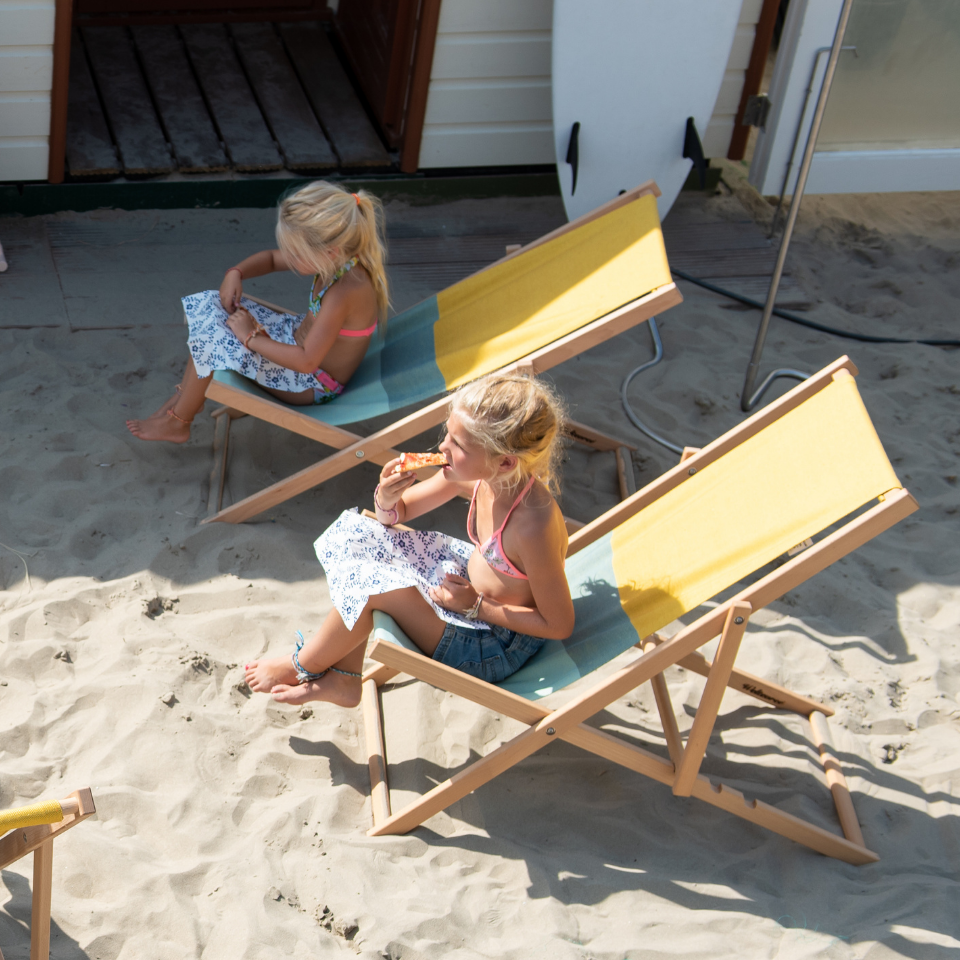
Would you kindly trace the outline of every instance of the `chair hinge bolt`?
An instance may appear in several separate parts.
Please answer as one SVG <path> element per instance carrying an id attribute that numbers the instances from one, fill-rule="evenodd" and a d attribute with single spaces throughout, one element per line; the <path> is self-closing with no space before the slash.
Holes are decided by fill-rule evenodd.
<path id="1" fill-rule="evenodd" d="M 363 458 L 365 454 L 363 450 L 357 450 L 355 454 L 357 458 Z"/>
<path id="2" fill-rule="evenodd" d="M 688 470 L 688 475 L 692 476 L 696 474 L 698 468 L 694 467 L 690 467 Z"/>
<path id="3" fill-rule="evenodd" d="M 742 624 L 744 622 L 744 618 L 739 616 L 735 618 L 734 623 L 738 625 Z"/>
<path id="4" fill-rule="evenodd" d="M 554 727 L 548 727 L 546 731 L 548 735 L 554 735 L 556 732 Z"/>

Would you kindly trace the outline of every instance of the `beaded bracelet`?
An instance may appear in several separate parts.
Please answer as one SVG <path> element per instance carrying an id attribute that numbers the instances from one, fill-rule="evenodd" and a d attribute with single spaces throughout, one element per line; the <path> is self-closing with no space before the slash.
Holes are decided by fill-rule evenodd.
<path id="1" fill-rule="evenodd" d="M 270 339 L 266 329 L 262 324 L 256 323 L 255 329 L 249 333 L 243 342 L 244 347 L 249 350 L 249 343 L 255 336 L 260 335 L 266 336 Z"/>
<path id="2" fill-rule="evenodd" d="M 380 489 L 380 484 L 378 484 L 374 492 L 374 497 L 375 509 L 384 513 L 385 514 L 393 514 L 393 520 L 383 525 L 389 527 L 395 525 L 399 520 L 399 512 L 394 508 L 384 508 L 379 502 L 377 495 Z"/>

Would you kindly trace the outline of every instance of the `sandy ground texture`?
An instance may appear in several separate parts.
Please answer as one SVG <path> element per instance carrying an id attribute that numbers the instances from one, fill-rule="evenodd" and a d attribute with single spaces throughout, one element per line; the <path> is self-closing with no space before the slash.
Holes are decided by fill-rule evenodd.
<path id="1" fill-rule="evenodd" d="M 52 956 L 58 960 L 304 958 L 675 958 L 942 958 L 958 956 L 957 882 L 960 877 L 960 513 L 960 368 L 956 349 L 853 343 L 774 320 L 764 364 L 815 370 L 848 352 L 860 367 L 859 387 L 895 467 L 921 511 L 751 620 L 741 661 L 747 668 L 835 707 L 834 735 L 876 865 L 853 867 L 824 857 L 570 746 L 556 742 L 403 838 L 372 839 L 360 711 L 282 707 L 242 686 L 243 661 L 291 648 L 295 630 L 313 630 L 330 606 L 311 542 L 344 507 L 369 505 L 376 472 L 367 465 L 240 526 L 202 525 L 211 460 L 212 420 L 203 414 L 183 448 L 137 442 L 124 429 L 124 418 L 154 411 L 179 377 L 186 356 L 178 296 L 218 284 L 224 267 L 272 242 L 271 210 L 96 212 L 0 221 L 11 270 L 0 278 L 0 808 L 92 786 L 99 814 L 56 842 Z M 960 194 L 807 198 L 790 260 L 815 303 L 808 316 L 851 330 L 900 337 L 958 337 Z M 742 421 L 737 398 L 759 315 L 682 282 L 686 302 L 661 317 L 666 360 L 635 381 L 631 398 L 651 426 L 681 444 L 700 445 Z M 749 794 L 832 826 L 832 805 L 802 726 L 729 693 L 703 768 Z M 517 730 L 517 725 L 422 685 L 406 684 L 386 695 L 395 802 L 422 792 Z M 618 392 L 624 374 L 651 355 L 643 326 L 556 369 L 555 378 L 577 418 L 635 441 L 637 481 L 647 483 L 676 461 L 673 455 L 643 439 L 621 413 Z M 548 198 L 387 207 L 393 236 L 508 235 L 563 222 L 559 201 Z M 235 423 L 227 502 L 313 462 L 314 444 L 247 418 Z M 565 511 L 587 521 L 617 502 L 612 455 L 572 452 L 566 468 Z M 29 860 L 0 877 L 0 946 L 8 960 L 28 957 Z M 651 692 L 642 688 L 610 707 L 596 722 L 665 751 Z M 771 215 L 733 176 L 717 197 L 682 196 L 718 219 Z M 689 729 L 703 681 L 674 669 L 668 677 L 682 730 Z M 306 302 L 304 283 L 286 275 L 256 281 L 249 289 L 283 303 Z M 408 306 L 438 284 L 398 267 L 393 273 L 395 302 Z M 461 536 L 466 508 L 457 503 L 436 516 L 435 525 Z"/>

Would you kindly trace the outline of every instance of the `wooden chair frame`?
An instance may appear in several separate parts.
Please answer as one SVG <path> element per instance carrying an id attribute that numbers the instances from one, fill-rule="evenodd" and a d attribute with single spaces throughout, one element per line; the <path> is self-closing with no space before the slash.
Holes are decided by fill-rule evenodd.
<path id="1" fill-rule="evenodd" d="M 60 802 L 65 815 L 62 821 L 14 829 L 0 840 L 0 870 L 33 852 L 33 876 L 30 960 L 49 960 L 52 887 L 53 840 L 97 812 L 90 788 L 81 788 Z"/>
<path id="2" fill-rule="evenodd" d="M 823 853 L 856 865 L 880 859 L 865 845 L 845 779 L 832 747 L 826 717 L 834 713 L 829 707 L 733 667 L 750 616 L 918 509 L 915 499 L 898 487 L 860 515 L 666 640 L 654 635 L 637 644 L 643 652 L 634 661 L 557 709 L 549 709 L 387 641 L 376 640 L 368 655 L 379 664 L 363 676 L 362 697 L 374 824 L 369 835 L 405 833 L 558 737 L 671 787 L 676 796 L 693 796 Z M 771 706 L 807 716 L 839 817 L 842 837 L 763 802 L 746 799 L 742 793 L 699 772 L 726 687 L 737 689 Z M 437 786 L 398 813 L 391 813 L 379 688 L 401 672 L 527 724 L 529 728 Z M 570 554 L 591 543 L 827 385 L 833 378 L 848 377 L 857 371 L 847 357 L 841 359 L 697 453 L 571 537 Z M 584 721 L 648 680 L 653 685 L 670 759 L 587 725 Z M 686 745 L 680 735 L 663 674 L 671 664 L 705 675 L 707 681 Z M 721 638 L 713 663 L 697 651 L 716 636 Z"/>
<path id="3" fill-rule="evenodd" d="M 211 481 L 211 505 L 222 496 L 223 478 L 228 451 L 230 421 L 243 413 L 254 416 L 333 448 L 336 452 L 297 473 L 223 509 L 212 510 L 203 522 L 242 522 L 368 460 L 381 465 L 398 455 L 396 445 L 444 421 L 449 401 L 447 394 L 366 437 L 338 427 L 325 424 L 280 401 L 244 392 L 214 379 L 207 388 L 207 397 L 226 406 L 216 413 L 218 422 L 214 444 L 215 463 Z M 546 371 L 682 302 L 682 296 L 672 281 L 503 368 L 535 375 Z M 660 191 L 651 180 L 582 216 L 482 269 L 479 274 L 648 194 L 659 197 Z M 284 309 L 256 298 L 250 298 L 274 310 Z M 592 431 L 584 427 L 583 436 L 588 437 Z"/>

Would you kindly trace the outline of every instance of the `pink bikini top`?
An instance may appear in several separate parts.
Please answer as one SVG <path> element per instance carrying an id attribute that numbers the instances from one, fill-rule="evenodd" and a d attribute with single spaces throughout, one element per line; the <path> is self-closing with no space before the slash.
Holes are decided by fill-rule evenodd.
<path id="1" fill-rule="evenodd" d="M 475 503 L 477 491 L 482 481 L 478 481 L 474 489 L 467 520 L 467 531 L 471 542 L 477 546 L 482 556 L 491 568 L 510 577 L 525 580 L 529 578 L 515 567 L 506 556 L 502 543 L 502 533 L 513 511 L 533 485 L 535 477 L 531 477 L 508 511 L 500 527 L 491 536 L 488 540 L 481 544 L 477 536 Z"/>

